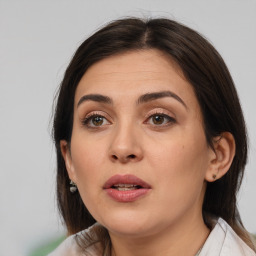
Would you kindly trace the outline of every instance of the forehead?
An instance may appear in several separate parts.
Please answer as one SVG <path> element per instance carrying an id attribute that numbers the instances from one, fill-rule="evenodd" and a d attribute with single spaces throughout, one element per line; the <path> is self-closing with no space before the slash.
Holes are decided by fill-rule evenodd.
<path id="1" fill-rule="evenodd" d="M 196 100 L 192 86 L 187 81 L 178 65 L 168 56 L 164 53 L 158 50 L 141 50 L 124 53 L 106 58 L 92 65 L 86 72 L 79 83 L 76 91 L 75 100 L 75 105 L 79 100 L 79 98 L 85 94 L 97 93 L 112 97 L 131 97 L 140 95 L 146 93 L 170 90 L 177 94 L 189 104 Z"/>
<path id="2" fill-rule="evenodd" d="M 149 49 L 145 50 L 138 50 L 130 51 L 115 55 L 106 58 L 96 63 L 89 68 L 86 73 L 90 73 L 91 75 L 96 71 L 98 72 L 97 68 L 100 66 L 101 72 L 106 74 L 113 71 L 113 68 L 117 69 L 120 72 L 128 72 L 153 70 L 158 71 L 163 71 L 170 68 L 179 69 L 177 64 L 168 56 L 163 52 L 156 49 Z M 126 66 L 122 65 L 124 62 L 134 64 Z M 109 62 L 111 62 L 111 66 L 110 67 Z M 158 66 L 158 69 L 155 67 Z"/>
<path id="3" fill-rule="evenodd" d="M 149 78 L 158 78 L 159 75 L 163 76 L 164 75 L 171 72 L 175 73 L 179 73 L 179 75 L 183 77 L 182 72 L 176 63 L 168 56 L 162 52 L 158 50 L 140 50 L 136 51 L 132 51 L 108 57 L 92 65 L 86 72 L 83 77 L 81 81 L 85 80 L 87 81 L 96 79 L 97 80 L 107 78 L 114 78 L 118 79 L 124 74 L 129 74 L 133 76 L 127 76 L 126 79 L 134 79 L 134 77 Z"/>

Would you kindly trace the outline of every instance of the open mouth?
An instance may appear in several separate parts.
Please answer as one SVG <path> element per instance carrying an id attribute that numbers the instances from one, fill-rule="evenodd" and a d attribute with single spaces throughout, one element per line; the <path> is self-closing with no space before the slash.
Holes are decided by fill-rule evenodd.
<path id="1" fill-rule="evenodd" d="M 115 175 L 111 177 L 111 178 L 107 180 L 103 187 L 105 189 L 110 189 L 110 188 L 122 191 L 139 189 L 143 188 L 148 189 L 152 187 L 147 183 L 141 179 L 133 175 L 127 174 L 129 175 Z"/>
<path id="2" fill-rule="evenodd" d="M 110 197 L 116 201 L 126 203 L 135 201 L 140 198 L 148 194 L 148 193 L 151 189 L 151 186 L 147 183 L 141 179 L 133 175 L 114 175 L 105 183 L 103 188 Z"/>
<path id="3" fill-rule="evenodd" d="M 138 189 L 143 188 L 139 185 L 129 184 L 115 184 L 117 185 L 113 185 L 111 188 L 115 189 L 119 191 L 126 191 Z"/>

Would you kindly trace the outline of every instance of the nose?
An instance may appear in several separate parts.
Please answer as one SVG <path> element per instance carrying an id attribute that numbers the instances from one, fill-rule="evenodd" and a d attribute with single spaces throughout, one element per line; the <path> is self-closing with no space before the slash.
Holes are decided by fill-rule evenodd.
<path id="1" fill-rule="evenodd" d="M 114 162 L 126 163 L 131 162 L 137 162 L 143 159 L 143 155 L 142 142 L 138 131 L 139 130 L 134 127 L 126 125 L 122 125 L 122 127 L 116 127 L 115 132 L 114 130 L 112 140 L 110 144 L 109 155 L 111 161 Z"/>

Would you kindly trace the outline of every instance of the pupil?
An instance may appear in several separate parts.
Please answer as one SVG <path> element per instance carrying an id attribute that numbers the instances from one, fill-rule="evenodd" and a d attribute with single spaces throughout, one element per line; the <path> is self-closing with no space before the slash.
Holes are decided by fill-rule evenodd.
<path id="1" fill-rule="evenodd" d="M 157 116 L 154 116 L 153 120 L 154 124 L 162 124 L 164 120 L 164 117 L 159 115 L 155 115 Z"/>
<path id="2" fill-rule="evenodd" d="M 103 118 L 98 116 L 99 117 L 94 117 L 92 121 L 95 126 L 97 126 L 102 125 L 103 121 Z"/>

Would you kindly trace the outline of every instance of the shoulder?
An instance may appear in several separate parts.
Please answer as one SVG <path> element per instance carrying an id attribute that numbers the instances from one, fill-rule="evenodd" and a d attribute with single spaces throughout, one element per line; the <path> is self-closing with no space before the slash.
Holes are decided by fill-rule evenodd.
<path id="1" fill-rule="evenodd" d="M 76 243 L 75 239 L 75 235 L 72 235 L 64 240 L 53 252 L 48 255 L 49 256 L 75 256 L 79 255 L 79 249 Z"/>
<path id="2" fill-rule="evenodd" d="M 95 229 L 97 229 L 99 225 L 98 224 L 94 224 L 94 225 L 78 233 L 68 237 L 51 253 L 47 256 L 76 256 L 85 255 L 84 253 L 79 246 L 77 242 L 79 239 L 83 239 L 87 237 L 95 236 L 95 232 L 94 234 Z M 90 244 L 86 250 L 89 256 L 89 254 L 96 255 L 94 254 L 100 250 L 100 249 L 97 243 L 92 245 L 90 247 Z"/>
<path id="3" fill-rule="evenodd" d="M 228 256 L 232 255 L 237 256 L 256 256 L 255 252 L 243 241 L 225 221 L 221 218 L 219 218 L 214 228 L 211 232 L 204 245 L 200 254 L 200 256 Z"/>

